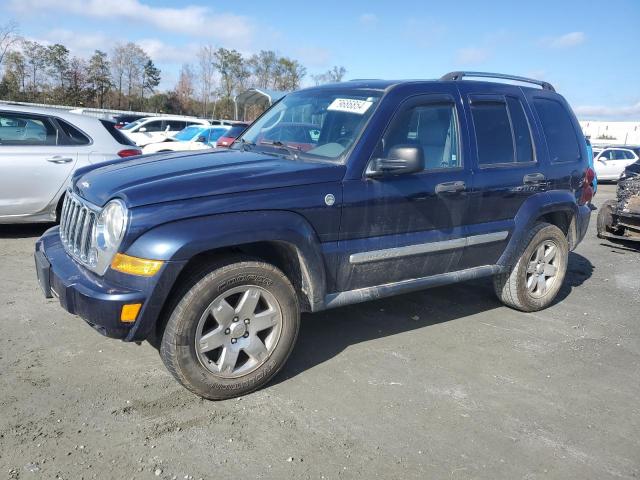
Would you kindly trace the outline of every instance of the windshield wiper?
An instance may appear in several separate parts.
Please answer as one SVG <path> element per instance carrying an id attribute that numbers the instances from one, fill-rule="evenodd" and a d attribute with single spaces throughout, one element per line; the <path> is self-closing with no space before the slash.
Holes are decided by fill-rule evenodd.
<path id="1" fill-rule="evenodd" d="M 299 152 L 303 151 L 302 148 L 288 145 L 280 141 L 260 141 L 260 144 L 276 147 L 284 150 L 288 152 L 295 159 L 297 159 L 299 155 Z"/>

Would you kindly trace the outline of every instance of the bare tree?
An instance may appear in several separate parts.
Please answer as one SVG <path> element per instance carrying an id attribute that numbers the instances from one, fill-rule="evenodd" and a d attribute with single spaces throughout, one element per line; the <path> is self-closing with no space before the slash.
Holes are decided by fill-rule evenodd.
<path id="1" fill-rule="evenodd" d="M 18 32 L 18 24 L 14 21 L 10 21 L 0 26 L 0 66 L 1 68 L 6 55 L 14 45 L 16 45 L 19 39 Z"/>
<path id="2" fill-rule="evenodd" d="M 183 64 L 180 73 L 178 82 L 175 89 L 175 92 L 178 98 L 180 104 L 180 108 L 182 113 L 189 111 L 194 91 L 195 76 L 191 67 L 189 64 Z"/>
<path id="3" fill-rule="evenodd" d="M 335 66 L 330 69 L 324 73 L 312 76 L 313 79 L 316 85 L 327 83 L 334 83 L 341 82 L 346 74 L 347 71 L 345 67 L 341 66 Z"/>
<path id="4" fill-rule="evenodd" d="M 277 54 L 273 51 L 269 50 L 267 51 L 263 50 L 258 53 L 253 55 L 248 61 L 249 67 L 251 68 L 253 75 L 253 81 L 256 87 L 261 88 L 272 88 L 273 86 L 275 73 L 277 68 L 278 58 Z"/>
<path id="5" fill-rule="evenodd" d="M 41 85 L 39 82 L 39 74 L 42 74 L 44 80 L 45 71 L 47 64 L 48 55 L 45 47 L 37 42 L 24 40 L 22 43 L 22 48 L 31 81 L 30 84 L 30 94 L 31 100 L 37 100 L 39 93 L 41 90 Z"/>
<path id="6" fill-rule="evenodd" d="M 208 114 L 208 107 L 213 95 L 215 82 L 216 70 L 215 63 L 216 59 L 214 46 L 209 45 L 203 45 L 199 50 L 197 55 L 198 61 L 198 76 L 200 87 L 200 99 L 202 103 L 202 115 L 206 118 Z"/>

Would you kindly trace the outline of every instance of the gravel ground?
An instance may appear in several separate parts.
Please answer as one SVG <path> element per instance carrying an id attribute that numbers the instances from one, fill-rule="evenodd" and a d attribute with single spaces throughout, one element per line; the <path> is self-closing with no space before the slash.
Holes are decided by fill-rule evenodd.
<path id="1" fill-rule="evenodd" d="M 285 369 L 269 387 L 244 398 L 221 402 L 203 401 L 180 387 L 165 370 L 156 351 L 148 344 L 138 346 L 104 338 L 39 293 L 33 266 L 32 245 L 44 226 L 4 227 L 0 232 L 0 478 L 109 478 L 120 479 L 137 478 L 374 478 L 503 479 L 526 478 L 640 478 L 640 252 L 595 238 L 595 215 L 587 238 L 571 256 L 568 277 L 557 304 L 543 312 L 524 314 L 500 306 L 487 280 L 439 288 L 303 317 L 300 340 Z M 614 196 L 614 186 L 602 186 L 596 204 Z"/>

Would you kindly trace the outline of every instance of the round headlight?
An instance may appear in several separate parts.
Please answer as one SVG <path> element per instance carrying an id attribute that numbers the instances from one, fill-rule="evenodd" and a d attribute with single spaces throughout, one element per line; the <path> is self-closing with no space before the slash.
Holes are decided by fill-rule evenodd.
<path id="1" fill-rule="evenodd" d="M 127 210 L 123 202 L 119 200 L 112 200 L 106 204 L 99 216 L 96 225 L 96 232 L 98 247 L 102 249 L 110 249 L 118 246 L 124 235 L 126 224 L 127 214 Z"/>

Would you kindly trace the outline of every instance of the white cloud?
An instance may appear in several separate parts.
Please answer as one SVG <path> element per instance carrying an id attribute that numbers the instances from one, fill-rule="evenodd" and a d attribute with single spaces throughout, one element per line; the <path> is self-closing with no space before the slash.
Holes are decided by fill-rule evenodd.
<path id="1" fill-rule="evenodd" d="M 378 22 L 378 16 L 372 13 L 364 13 L 358 17 L 358 21 L 363 25 L 372 27 L 376 25 Z"/>
<path id="2" fill-rule="evenodd" d="M 254 31 L 254 26 L 252 20 L 246 17 L 230 13 L 214 12 L 211 8 L 191 5 L 178 8 L 158 7 L 146 4 L 139 0 L 119 0 L 115 2 L 100 0 L 10 0 L 10 8 L 16 12 L 27 14 L 34 12 L 54 11 L 57 13 L 64 12 L 76 15 L 100 19 L 121 19 L 141 24 L 151 25 L 162 30 L 192 36 L 216 39 L 232 47 L 239 48 L 245 48 L 250 44 Z"/>
<path id="3" fill-rule="evenodd" d="M 479 64 L 483 63 L 490 57 L 490 53 L 488 49 L 484 48 L 474 47 L 469 47 L 467 48 L 463 48 L 458 50 L 456 54 L 456 63 L 464 65 Z"/>
<path id="4" fill-rule="evenodd" d="M 586 37 L 585 33 L 581 32 L 571 32 L 559 36 L 553 37 L 546 37 L 541 39 L 540 42 L 543 46 L 554 48 L 568 48 L 578 46 L 586 41 Z"/>
<path id="5" fill-rule="evenodd" d="M 307 67 L 327 67 L 332 56 L 330 51 L 328 49 L 321 47 L 300 47 L 293 50 L 294 57 Z"/>
<path id="6" fill-rule="evenodd" d="M 575 114 L 582 118 L 603 118 L 620 119 L 624 118 L 629 119 L 636 119 L 640 118 L 640 100 L 636 103 L 631 105 L 615 107 L 601 106 L 578 106 L 574 108 Z"/>

